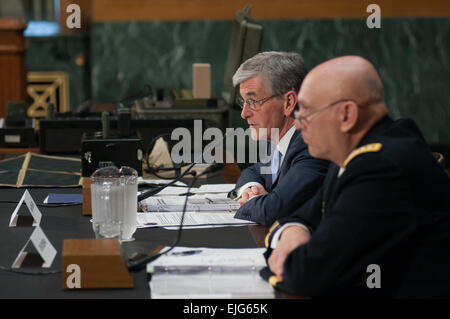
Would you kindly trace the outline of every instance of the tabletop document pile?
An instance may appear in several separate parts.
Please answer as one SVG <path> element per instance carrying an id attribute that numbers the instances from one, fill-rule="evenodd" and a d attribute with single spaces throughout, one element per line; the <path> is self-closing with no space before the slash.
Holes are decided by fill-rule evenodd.
<path id="1" fill-rule="evenodd" d="M 155 299 L 202 298 L 214 299 L 229 298 L 258 298 L 263 299 L 274 298 L 274 290 L 270 284 L 262 279 L 259 274 L 260 269 L 267 265 L 263 256 L 264 248 L 252 248 L 230 249 L 195 247 L 177 247 L 146 266 L 147 273 L 151 274 L 150 287 L 151 298 Z"/>
<path id="2" fill-rule="evenodd" d="M 239 203 L 227 197 L 228 192 L 235 188 L 235 184 L 207 184 L 197 188 L 191 188 L 186 207 L 186 211 L 183 223 L 183 228 L 238 226 L 253 224 L 252 222 L 234 218 L 234 214 L 240 207 Z M 179 226 L 187 192 L 187 187 L 178 186 L 174 187 L 167 187 L 156 196 L 149 197 L 138 204 L 142 212 L 138 214 L 137 218 L 138 228 L 155 227 L 163 227 L 167 229 L 177 229 Z"/>

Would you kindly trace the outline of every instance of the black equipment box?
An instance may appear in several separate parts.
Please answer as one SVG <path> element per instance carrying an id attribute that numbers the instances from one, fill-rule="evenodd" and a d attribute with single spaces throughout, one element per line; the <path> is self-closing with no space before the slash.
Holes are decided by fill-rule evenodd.
<path id="1" fill-rule="evenodd" d="M 0 124 L 0 148 L 29 148 L 38 146 L 37 135 L 34 126 L 31 122 L 27 121 L 23 126 L 12 126 Z"/>
<path id="2" fill-rule="evenodd" d="M 80 154 L 83 134 L 94 134 L 102 129 L 102 122 L 100 116 L 94 116 L 85 118 L 75 117 L 49 119 L 41 119 L 39 122 L 39 142 L 40 152 L 46 154 Z M 194 118 L 176 118 L 172 119 L 152 117 L 154 118 L 136 119 L 131 119 L 130 125 L 130 129 L 139 133 L 145 147 L 149 145 L 155 136 L 165 133 L 171 133 L 173 129 L 180 127 L 186 128 L 193 133 L 194 129 Z M 110 122 L 111 130 L 118 129 L 118 120 L 113 118 Z M 203 128 L 207 127 L 205 120 L 202 120 Z"/>
<path id="3" fill-rule="evenodd" d="M 143 144 L 139 133 L 130 134 L 131 137 L 121 138 L 115 133 L 111 133 L 108 138 L 103 138 L 101 132 L 97 132 L 95 133 L 85 133 L 82 138 L 81 145 L 82 175 L 84 177 L 90 177 L 94 171 L 98 169 L 101 162 L 112 162 L 116 167 L 127 166 L 132 167 L 137 171 L 139 176 L 142 176 L 142 163 L 144 156 Z"/>
<path id="4" fill-rule="evenodd" d="M 71 118 L 47 119 L 41 119 L 39 122 L 39 142 L 40 152 L 46 154 L 80 154 L 81 148 L 81 141 L 84 134 L 93 134 L 98 131 L 102 131 L 102 125 L 99 117 L 85 118 L 78 118 L 75 117 Z"/>

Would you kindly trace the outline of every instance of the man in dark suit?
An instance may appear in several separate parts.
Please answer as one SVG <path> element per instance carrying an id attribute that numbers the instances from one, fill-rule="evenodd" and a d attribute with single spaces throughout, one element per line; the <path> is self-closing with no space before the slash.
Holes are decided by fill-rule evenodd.
<path id="1" fill-rule="evenodd" d="M 353 55 L 330 60 L 314 68 L 304 80 L 299 95 L 299 110 L 295 126 L 301 130 L 312 156 L 332 161 L 336 164 L 329 170 L 323 186 L 307 207 L 301 208 L 290 217 L 275 222 L 266 238 L 268 265 L 260 274 L 274 286 L 283 291 L 315 297 L 368 297 L 421 298 L 450 297 L 450 179 L 434 158 L 415 123 L 410 120 L 393 120 L 388 116 L 383 94 L 382 82 L 374 68 L 367 60 Z"/>
<path id="2" fill-rule="evenodd" d="M 263 225 L 271 225 L 276 219 L 288 215 L 311 199 L 322 183 L 329 166 L 329 162 L 312 158 L 309 154 L 301 133 L 295 130 L 294 121 L 294 111 L 297 107 L 297 92 L 306 73 L 306 69 L 300 55 L 296 53 L 276 52 L 263 52 L 244 62 L 232 77 L 234 86 L 239 85 L 242 111 L 241 115 L 249 124 L 252 140 L 268 140 L 273 145 L 272 160 L 267 163 L 257 163 L 243 171 L 236 185 L 235 195 L 241 206 L 234 217 L 254 221 Z"/>

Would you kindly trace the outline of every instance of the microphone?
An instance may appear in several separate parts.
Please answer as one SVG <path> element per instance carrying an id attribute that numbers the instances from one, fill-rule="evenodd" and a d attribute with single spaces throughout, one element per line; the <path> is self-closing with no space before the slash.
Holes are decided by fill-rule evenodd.
<path id="1" fill-rule="evenodd" d="M 159 187 L 144 192 L 139 195 L 137 199 L 138 201 L 139 202 L 151 196 L 155 195 L 160 192 L 167 187 L 172 185 L 174 184 L 185 176 L 193 173 L 190 173 L 190 171 L 196 163 L 193 163 L 189 165 L 189 167 L 183 173 L 169 183 Z"/>
<path id="2" fill-rule="evenodd" d="M 167 187 L 170 186 L 174 184 L 182 178 L 187 175 L 193 173 L 189 173 L 189 172 L 195 164 L 196 163 L 192 163 L 186 170 L 186 171 L 177 178 L 172 181 L 169 183 L 159 187 L 152 189 L 140 194 L 138 197 L 138 202 L 139 202 L 146 199 L 147 198 L 157 194 Z M 203 175 L 213 173 L 220 170 L 224 167 L 224 163 L 215 163 L 205 169 L 202 173 L 197 176 L 197 178 Z"/>
<path id="3" fill-rule="evenodd" d="M 195 162 L 190 164 L 183 174 L 179 175 L 176 179 L 165 185 L 154 189 L 149 190 L 140 194 L 138 197 L 138 202 L 139 202 L 151 196 L 155 195 L 167 187 L 172 185 L 188 174 L 189 172 L 193 167 L 196 163 Z M 202 175 L 214 172 L 223 168 L 223 164 L 218 163 L 214 163 L 205 170 L 201 175 Z M 233 131 L 229 131 L 224 134 L 224 135 L 218 142 L 211 147 L 211 148 L 215 147 L 221 142 L 222 142 L 227 139 L 225 138 Z M 163 137 L 164 134 L 159 135 Z"/>
<path id="4" fill-rule="evenodd" d="M 149 256 L 139 260 L 129 260 L 125 263 L 129 271 L 137 271 L 143 268 L 147 264 L 155 260 L 161 256 L 168 253 L 175 248 L 178 244 L 181 237 L 182 230 L 187 203 L 190 190 L 197 179 L 203 175 L 215 172 L 223 168 L 223 163 L 217 163 L 210 166 L 201 173 L 197 175 L 195 171 L 191 172 L 194 178 L 189 185 L 186 195 L 179 227 L 178 230 L 177 236 L 174 242 L 169 249 L 161 253 L 158 253 L 154 255 Z"/>
<path id="5" fill-rule="evenodd" d="M 173 167 L 164 167 L 163 165 L 159 165 L 157 168 L 153 168 L 150 164 L 149 159 L 152 149 L 154 145 L 159 138 L 163 138 L 165 136 L 169 136 L 172 134 L 168 133 L 164 133 L 158 135 L 152 139 L 152 140 L 149 144 L 145 155 L 145 159 L 147 164 L 147 171 L 148 171 L 157 177 L 163 179 L 167 179 L 166 177 L 162 176 L 161 176 L 156 172 L 161 171 L 175 171 L 177 175 L 176 176 L 180 175 L 181 168 L 190 165 L 182 162 L 179 164 L 173 164 Z"/>

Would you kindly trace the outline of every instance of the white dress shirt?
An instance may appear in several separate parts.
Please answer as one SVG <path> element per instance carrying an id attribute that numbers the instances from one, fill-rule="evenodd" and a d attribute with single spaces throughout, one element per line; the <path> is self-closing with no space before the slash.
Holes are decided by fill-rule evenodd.
<path id="1" fill-rule="evenodd" d="M 280 161 L 280 169 L 283 162 L 286 153 L 293 135 L 294 134 L 296 129 L 294 124 L 283 136 L 280 140 L 276 147 L 280 152 L 282 155 Z M 256 182 L 248 182 L 242 186 L 237 190 L 236 191 L 237 197 L 234 199 L 238 200 L 241 196 L 244 190 L 250 187 L 258 185 L 262 185 L 260 183 Z M 256 197 L 258 196 L 254 196 L 252 197 Z"/>

